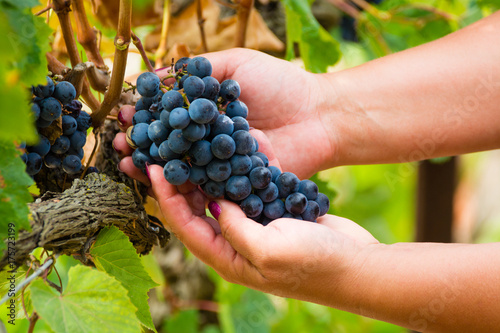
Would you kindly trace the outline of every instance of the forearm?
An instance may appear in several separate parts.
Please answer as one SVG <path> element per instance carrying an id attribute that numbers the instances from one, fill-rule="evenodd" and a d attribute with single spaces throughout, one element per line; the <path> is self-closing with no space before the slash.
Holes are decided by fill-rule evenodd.
<path id="1" fill-rule="evenodd" d="M 330 133 L 331 145 L 337 149 L 333 152 L 332 165 L 405 162 L 491 149 L 500 147 L 500 39 L 500 12 L 442 39 L 370 62 L 358 67 L 337 73 L 323 74 L 319 79 L 330 93 L 325 95 L 325 100 L 320 103 L 322 122 Z"/>
<path id="2" fill-rule="evenodd" d="M 500 326 L 500 243 L 468 245 L 464 244 L 402 243 L 390 245 L 374 245 L 359 257 L 362 263 L 352 278 L 336 291 L 356 304 L 356 308 L 348 310 L 370 317 L 390 322 L 420 331 L 431 332 L 497 332 Z"/>

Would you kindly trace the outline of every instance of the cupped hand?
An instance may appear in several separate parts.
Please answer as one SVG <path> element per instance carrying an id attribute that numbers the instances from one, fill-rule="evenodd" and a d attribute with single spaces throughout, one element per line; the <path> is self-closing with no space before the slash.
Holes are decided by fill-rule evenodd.
<path id="1" fill-rule="evenodd" d="M 212 64 L 213 71 L 212 75 L 221 82 L 227 79 L 234 79 L 240 84 L 241 90 L 240 100 L 248 106 L 249 112 L 247 120 L 251 126 L 264 132 L 269 138 L 284 171 L 294 172 L 299 178 L 304 179 L 309 177 L 332 163 L 334 151 L 332 144 L 333 140 L 325 127 L 326 122 L 322 120 L 321 110 L 324 111 L 323 102 L 331 93 L 324 93 L 328 85 L 322 81 L 320 76 L 310 73 L 291 63 L 268 55 L 264 53 L 248 49 L 232 49 L 225 51 L 203 54 Z"/>

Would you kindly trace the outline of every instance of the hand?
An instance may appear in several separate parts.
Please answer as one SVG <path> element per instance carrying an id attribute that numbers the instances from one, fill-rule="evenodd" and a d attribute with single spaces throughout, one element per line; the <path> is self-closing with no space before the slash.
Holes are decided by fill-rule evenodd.
<path id="1" fill-rule="evenodd" d="M 326 122 L 321 120 L 320 110 L 325 110 L 321 106 L 324 99 L 328 98 L 324 88 L 330 85 L 321 81 L 321 76 L 309 73 L 295 65 L 289 62 L 255 51 L 247 49 L 233 49 L 225 51 L 203 54 L 212 63 L 213 71 L 212 75 L 221 82 L 227 79 L 234 79 L 240 84 L 242 92 L 240 98 L 249 107 L 249 114 L 247 119 L 252 127 L 262 130 L 269 138 L 284 171 L 294 172 L 299 178 L 304 179 L 309 177 L 319 170 L 331 164 L 333 159 L 333 153 L 332 137 L 325 128 Z"/>

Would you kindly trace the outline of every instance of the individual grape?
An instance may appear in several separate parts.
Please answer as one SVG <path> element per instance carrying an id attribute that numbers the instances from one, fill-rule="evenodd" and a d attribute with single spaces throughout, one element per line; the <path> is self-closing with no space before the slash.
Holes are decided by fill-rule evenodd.
<path id="1" fill-rule="evenodd" d="M 251 155 L 250 158 L 252 162 L 252 169 L 259 167 L 265 167 L 264 163 L 261 158 L 255 155 Z"/>
<path id="2" fill-rule="evenodd" d="M 204 138 L 206 131 L 206 126 L 202 124 L 198 124 L 194 122 L 191 122 L 187 127 L 182 130 L 182 133 L 184 137 L 188 140 L 192 142 L 195 142 Z"/>
<path id="3" fill-rule="evenodd" d="M 171 150 L 176 153 L 181 154 L 182 154 L 189 150 L 192 144 L 190 141 L 183 137 L 182 132 L 182 130 L 178 129 L 174 129 L 170 134 L 168 137 L 168 145 Z"/>
<path id="4" fill-rule="evenodd" d="M 232 175 L 245 175 L 249 173 L 252 168 L 252 162 L 251 158 L 247 155 L 243 155 L 235 154 L 230 158 L 230 162 L 232 171 Z"/>
<path id="5" fill-rule="evenodd" d="M 196 98 L 196 97 L 200 97 L 203 93 L 205 89 L 205 85 L 203 80 L 200 77 L 196 76 L 190 76 L 184 81 L 183 85 L 184 91 L 188 96 Z"/>
<path id="6" fill-rule="evenodd" d="M 249 174 L 249 178 L 253 188 L 258 189 L 264 189 L 270 184 L 272 175 L 270 170 L 268 168 L 264 167 L 257 167 L 253 169 L 252 169 L 250 173 Z"/>
<path id="7" fill-rule="evenodd" d="M 156 161 L 163 161 L 163 160 L 159 153 L 159 145 L 153 142 L 150 147 L 149 152 L 150 157 Z"/>
<path id="8" fill-rule="evenodd" d="M 41 110 L 40 109 L 39 105 L 37 103 L 33 103 L 31 106 L 32 114 L 33 112 L 34 120 L 37 121 L 39 119 Z"/>
<path id="9" fill-rule="evenodd" d="M 297 191 L 299 187 L 299 181 L 298 177 L 294 174 L 290 172 L 284 172 L 277 177 L 276 182 L 279 192 L 279 197 L 284 199 L 289 195 L 294 192 L 298 192 Z"/>
<path id="10" fill-rule="evenodd" d="M 225 183 L 223 182 L 217 182 L 212 180 L 208 180 L 202 187 L 203 190 L 208 197 L 215 198 L 219 198 L 223 196 L 224 196 L 225 190 Z"/>
<path id="11" fill-rule="evenodd" d="M 252 187 L 249 179 L 245 176 L 231 176 L 227 181 L 225 187 L 225 193 L 231 200 L 238 201 L 242 200 L 248 197 L 251 193 Z"/>
<path id="12" fill-rule="evenodd" d="M 211 162 L 213 158 L 213 154 L 211 150 L 211 143 L 205 140 L 201 140 L 194 143 L 187 153 L 190 158 L 192 164 L 199 166 L 203 166 L 207 165 Z"/>
<path id="13" fill-rule="evenodd" d="M 202 79 L 204 83 L 205 88 L 203 93 L 200 97 L 206 98 L 210 100 L 214 100 L 218 97 L 220 89 L 220 84 L 218 80 L 211 76 L 207 76 Z"/>
<path id="14" fill-rule="evenodd" d="M 185 67 L 184 65 L 188 65 L 191 59 L 187 57 L 183 57 L 178 60 L 177 61 L 174 66 L 175 72 L 177 72 Z"/>
<path id="15" fill-rule="evenodd" d="M 29 152 L 34 152 L 43 157 L 44 156 L 50 151 L 51 147 L 51 146 L 50 142 L 48 138 L 40 134 L 38 143 L 34 146 L 27 147 Z"/>
<path id="16" fill-rule="evenodd" d="M 220 115 L 217 104 L 212 100 L 208 100 L 212 105 L 215 111 L 212 116 L 212 117 L 208 123 L 209 124 L 215 124 L 217 120 L 219 115 Z"/>
<path id="17" fill-rule="evenodd" d="M 318 186 L 312 181 L 307 179 L 305 180 L 300 181 L 298 191 L 299 192 L 305 195 L 308 200 L 315 200 L 318 196 L 319 191 Z"/>
<path id="18" fill-rule="evenodd" d="M 294 219 L 303 220 L 301 216 L 299 215 L 294 215 L 288 212 L 285 212 L 285 214 L 283 214 L 282 218 L 290 218 Z"/>
<path id="19" fill-rule="evenodd" d="M 62 165 L 62 161 L 60 157 L 52 153 L 48 153 L 44 158 L 44 163 L 47 168 L 52 169 L 58 168 Z"/>
<path id="20" fill-rule="evenodd" d="M 76 132 L 77 128 L 77 120 L 71 116 L 69 115 L 63 115 L 62 118 L 62 126 L 63 134 L 67 136 L 71 135 Z"/>
<path id="21" fill-rule="evenodd" d="M 203 57 L 193 57 L 189 62 L 187 66 L 187 73 L 191 75 L 197 76 L 201 78 L 203 78 L 212 74 L 212 66 L 208 59 L 207 59 Z"/>
<path id="22" fill-rule="evenodd" d="M 250 129 L 250 127 L 246 119 L 242 117 L 238 116 L 231 118 L 232 122 L 233 120 L 234 128 L 234 132 L 235 132 L 239 130 L 249 131 Z"/>
<path id="23" fill-rule="evenodd" d="M 40 117 L 36 122 L 36 127 L 41 129 L 42 128 L 46 128 L 50 126 L 53 122 L 54 121 L 48 121 Z"/>
<path id="24" fill-rule="evenodd" d="M 69 149 L 71 145 L 70 139 L 66 136 L 65 137 L 64 135 L 57 138 L 54 143 L 51 147 L 51 152 L 55 153 L 56 154 L 62 154 L 66 153 Z"/>
<path id="25" fill-rule="evenodd" d="M 60 102 L 56 99 L 52 97 L 48 97 L 39 102 L 40 110 L 40 117 L 47 121 L 52 121 L 60 117 L 62 112 L 62 108 Z"/>
<path id="26" fill-rule="evenodd" d="M 255 192 L 264 203 L 271 202 L 277 199 L 278 197 L 278 189 L 275 183 L 271 182 L 268 186 L 263 189 L 258 190 Z"/>
<path id="27" fill-rule="evenodd" d="M 320 213 L 320 208 L 317 202 L 315 201 L 309 200 L 307 203 L 305 210 L 301 215 L 302 219 L 308 221 L 315 222 L 318 217 L 319 217 Z"/>
<path id="28" fill-rule="evenodd" d="M 168 144 L 168 140 L 167 140 L 163 142 L 158 146 L 158 153 L 162 160 L 167 161 L 167 162 L 174 159 L 178 159 L 182 156 L 180 154 L 173 152 L 170 148 Z"/>
<path id="29" fill-rule="evenodd" d="M 157 94 L 159 89 L 160 81 L 159 77 L 155 73 L 149 72 L 144 72 L 138 77 L 137 82 L 137 90 L 141 96 L 149 97 L 153 97 Z"/>
<path id="30" fill-rule="evenodd" d="M 149 125 L 145 123 L 140 123 L 132 127 L 130 138 L 137 147 L 142 148 L 149 148 L 152 142 L 148 135 Z"/>
<path id="31" fill-rule="evenodd" d="M 132 154 L 132 160 L 134 165 L 139 169 L 144 172 L 145 170 L 146 163 L 151 164 L 155 163 L 154 162 L 153 158 L 151 157 L 149 153 L 149 149 L 142 149 L 138 148 L 140 149 L 135 149 L 133 153 Z"/>
<path id="32" fill-rule="evenodd" d="M 76 119 L 78 126 L 78 130 L 81 131 L 87 131 L 90 127 L 92 125 L 92 121 L 91 117 L 87 112 L 83 111 L 81 111 L 79 116 Z"/>
<path id="33" fill-rule="evenodd" d="M 170 111 L 164 110 L 160 113 L 160 121 L 162 122 L 165 127 L 169 128 L 170 126 L 169 121 L 170 115 Z"/>
<path id="34" fill-rule="evenodd" d="M 248 115 L 248 108 L 245 103 L 242 102 L 238 100 L 235 100 L 227 105 L 226 110 L 226 115 L 230 117 L 231 118 L 238 116 L 239 116 L 246 119 Z"/>
<path id="35" fill-rule="evenodd" d="M 254 194 L 250 194 L 249 196 L 240 203 L 240 206 L 243 211 L 246 215 L 248 217 L 255 217 L 262 213 L 263 209 L 263 205 L 262 201 L 258 196 Z"/>
<path id="36" fill-rule="evenodd" d="M 207 166 L 206 169 L 208 177 L 213 180 L 219 182 L 225 181 L 226 180 L 230 177 L 231 173 L 231 166 L 228 160 L 213 159 Z"/>
<path id="37" fill-rule="evenodd" d="M 181 185 L 185 183 L 188 179 L 190 174 L 190 169 L 188 165 L 180 160 L 176 159 L 168 162 L 167 163 L 164 168 L 164 176 L 166 180 L 170 183 L 174 185 Z"/>
<path id="38" fill-rule="evenodd" d="M 268 166 L 268 169 L 271 171 L 272 175 L 272 182 L 275 182 L 277 178 L 281 173 L 281 171 L 278 167 L 274 166 Z"/>
<path id="39" fill-rule="evenodd" d="M 30 175 L 34 175 L 38 173 L 41 169 L 43 164 L 42 157 L 38 154 L 34 152 L 27 154 L 26 168 L 26 172 Z"/>
<path id="40" fill-rule="evenodd" d="M 160 120 L 156 120 L 151 123 L 148 127 L 148 131 L 147 133 L 150 140 L 155 143 L 159 145 L 160 144 L 164 141 L 168 139 L 169 131 L 163 124 Z"/>
<path id="41" fill-rule="evenodd" d="M 132 124 L 135 125 L 139 124 L 140 123 L 150 124 L 153 120 L 153 118 L 152 113 L 146 110 L 138 110 L 134 115 L 132 119 Z"/>
<path id="42" fill-rule="evenodd" d="M 286 198 L 285 205 L 287 211 L 293 214 L 298 215 L 302 214 L 305 211 L 308 201 L 305 195 L 299 192 L 296 192 L 292 193 Z"/>
<path id="43" fill-rule="evenodd" d="M 232 137 L 236 145 L 236 153 L 243 155 L 251 153 L 253 146 L 254 148 L 254 143 L 253 136 L 247 131 L 240 130 L 233 133 Z M 258 156 L 262 159 L 262 157 L 258 155 Z"/>
<path id="44" fill-rule="evenodd" d="M 155 120 L 160 120 L 161 118 L 161 111 L 154 111 L 156 112 L 151 112 L 152 114 L 152 118 L 153 122 Z M 167 126 L 165 127 L 169 128 L 171 127 Z"/>
<path id="45" fill-rule="evenodd" d="M 213 155 L 217 158 L 222 159 L 229 159 L 234 154 L 236 147 L 235 141 L 227 134 L 220 134 L 215 136 L 211 143 L 211 147 Z"/>
<path id="46" fill-rule="evenodd" d="M 64 105 L 68 104 L 69 103 L 76 98 L 76 90 L 74 86 L 70 82 L 66 81 L 60 81 L 55 87 L 55 89 L 52 96 L 57 99 Z"/>
<path id="47" fill-rule="evenodd" d="M 220 96 L 225 100 L 230 102 L 234 101 L 239 97 L 241 92 L 239 84 L 237 81 L 231 79 L 227 79 L 221 83 L 220 92 Z"/>
<path id="48" fill-rule="evenodd" d="M 232 120 L 227 116 L 225 115 L 219 114 L 216 121 L 215 122 L 212 126 L 211 132 L 213 136 L 220 135 L 218 134 L 223 134 L 232 135 L 234 130 L 234 124 Z"/>
<path id="49" fill-rule="evenodd" d="M 209 179 L 206 173 L 206 168 L 194 165 L 192 165 L 190 170 L 189 179 L 190 182 L 196 185 L 202 185 L 206 183 Z"/>
<path id="50" fill-rule="evenodd" d="M 268 158 L 264 153 L 260 152 L 255 152 L 253 155 L 260 157 L 262 161 L 263 161 L 265 166 L 268 167 L 269 165 L 269 160 Z"/>
<path id="51" fill-rule="evenodd" d="M 74 100 L 69 103 L 65 105 L 64 104 L 64 109 L 68 112 L 68 116 L 69 115 L 76 119 L 77 118 L 78 118 L 81 112 L 82 107 L 83 107 L 82 103 L 78 100 Z"/>
<path id="52" fill-rule="evenodd" d="M 316 203 L 318 203 L 320 211 L 319 214 L 321 216 L 325 215 L 328 211 L 330 206 L 330 202 L 328 197 L 323 193 L 319 193 L 316 199 L 315 200 Z"/>
<path id="53" fill-rule="evenodd" d="M 190 75 L 185 75 L 181 77 L 178 82 L 175 83 L 178 83 L 179 87 L 179 89 L 182 89 L 183 87 L 183 85 L 185 81 L 189 76 Z"/>
<path id="54" fill-rule="evenodd" d="M 198 98 L 191 103 L 189 107 L 189 114 L 192 120 L 200 124 L 205 124 L 210 122 L 217 114 L 218 117 L 218 112 L 216 104 L 207 99 L 202 98 Z"/>
<path id="55" fill-rule="evenodd" d="M 263 217 L 260 222 L 263 226 L 266 226 L 273 221 L 273 220 L 267 217 L 268 216 L 263 216 Z"/>
<path id="56" fill-rule="evenodd" d="M 72 150 L 73 149 L 76 151 L 82 149 L 86 142 L 86 133 L 77 130 L 75 133 L 70 136 L 69 137 Z"/>
<path id="57" fill-rule="evenodd" d="M 81 170 L 82 166 L 81 160 L 79 156 L 73 155 L 67 155 L 62 161 L 62 167 L 64 171 L 68 174 L 75 174 L 77 173 Z"/>
<path id="58" fill-rule="evenodd" d="M 206 139 L 210 137 L 211 131 L 212 126 L 209 124 L 204 124 L 205 128 L 205 134 L 203 139 Z"/>
<path id="59" fill-rule="evenodd" d="M 67 153 L 69 155 L 75 155 L 79 157 L 81 161 L 82 158 L 83 160 L 84 154 L 83 148 L 78 149 L 74 149 L 70 147 L 70 148 Z"/>
<path id="60" fill-rule="evenodd" d="M 45 85 L 41 85 L 33 86 L 32 88 L 34 96 L 35 95 L 40 98 L 45 98 L 50 97 L 53 93 L 55 89 L 55 86 L 52 80 L 48 75 L 46 78 L 47 84 Z"/>
<path id="61" fill-rule="evenodd" d="M 136 111 L 147 110 L 145 111 L 149 110 L 155 99 L 155 97 L 142 97 L 136 102 L 135 107 L 135 109 Z"/>
<path id="62" fill-rule="evenodd" d="M 174 109 L 170 112 L 169 119 L 169 126 L 175 129 L 183 129 L 187 127 L 189 125 L 190 121 L 190 117 L 188 111 L 183 108 L 179 107 Z"/>
<path id="63" fill-rule="evenodd" d="M 258 151 L 259 149 L 259 145 L 257 139 L 256 140 L 254 136 L 254 149 L 252 149 L 252 153 L 254 153 Z"/>
<path id="64" fill-rule="evenodd" d="M 282 217 L 285 212 L 285 204 L 279 199 L 274 200 L 274 201 L 264 204 L 263 212 L 265 216 L 272 220 L 277 219 Z"/>

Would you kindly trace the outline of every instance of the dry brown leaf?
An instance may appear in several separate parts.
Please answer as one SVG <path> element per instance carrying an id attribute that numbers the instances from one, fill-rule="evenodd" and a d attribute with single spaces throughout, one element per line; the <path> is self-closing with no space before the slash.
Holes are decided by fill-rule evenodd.
<path id="1" fill-rule="evenodd" d="M 106 26 L 111 28 L 116 29 L 118 20 L 119 8 L 120 0 L 89 0 L 92 4 L 92 8 L 94 13 L 101 23 Z M 141 8 L 133 8 L 132 25 L 133 27 L 152 24 L 158 24 L 162 19 L 162 13 L 161 2 L 155 1 L 152 5 Z"/>
<path id="2" fill-rule="evenodd" d="M 175 43 L 169 50 L 167 54 L 164 58 L 165 60 L 165 64 L 169 64 L 171 59 L 173 58 L 177 60 L 183 57 L 190 57 L 191 53 L 190 49 L 189 48 L 186 44 L 182 43 Z"/>
<path id="3" fill-rule="evenodd" d="M 220 9 L 218 4 L 212 0 L 202 0 L 204 24 L 205 32 L 209 51 L 215 51 L 222 50 L 234 47 L 236 30 L 236 15 L 222 20 L 219 19 Z M 201 53 L 201 40 L 196 11 L 196 2 L 187 7 L 179 16 L 171 18 L 167 43 L 169 48 L 178 43 L 186 43 L 188 47 L 196 53 Z M 246 42 L 246 47 L 255 49 L 276 52 L 284 51 L 284 45 L 269 29 L 259 13 L 254 9 L 252 9 L 249 19 Z M 158 29 L 146 37 L 145 42 L 145 48 L 149 51 L 154 51 L 158 47 L 161 33 Z"/>

